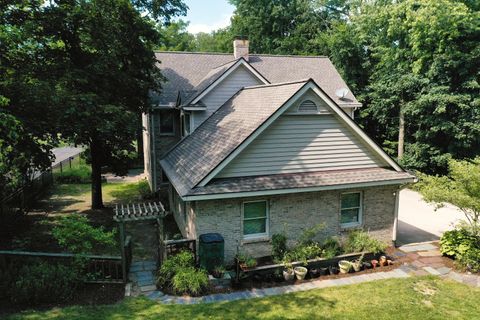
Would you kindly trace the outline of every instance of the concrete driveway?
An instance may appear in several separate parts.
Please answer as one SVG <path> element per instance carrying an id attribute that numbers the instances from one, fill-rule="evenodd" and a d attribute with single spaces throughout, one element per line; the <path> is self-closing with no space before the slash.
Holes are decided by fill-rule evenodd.
<path id="1" fill-rule="evenodd" d="M 425 202 L 419 193 L 408 189 L 403 189 L 400 194 L 399 211 L 399 220 L 397 238 L 398 245 L 438 240 L 444 231 L 452 229 L 452 225 L 456 223 L 460 220 L 464 220 L 464 215 L 456 207 L 449 205 L 434 212 L 434 206 Z"/>

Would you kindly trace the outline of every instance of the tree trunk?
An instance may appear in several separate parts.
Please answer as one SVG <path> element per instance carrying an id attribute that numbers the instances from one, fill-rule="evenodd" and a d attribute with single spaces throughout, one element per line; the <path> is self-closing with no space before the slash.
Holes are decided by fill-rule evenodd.
<path id="1" fill-rule="evenodd" d="M 102 161 L 101 160 L 101 147 L 99 143 L 95 138 L 90 144 L 91 160 L 91 164 L 92 168 L 91 177 L 92 182 L 91 189 L 91 195 L 92 209 L 101 209 L 105 206 L 103 206 L 101 172 Z"/>
<path id="2" fill-rule="evenodd" d="M 399 117 L 399 125 L 398 144 L 398 160 L 401 160 L 403 156 L 404 152 L 404 147 L 405 127 L 405 121 L 403 108 L 404 107 L 400 106 Z"/>

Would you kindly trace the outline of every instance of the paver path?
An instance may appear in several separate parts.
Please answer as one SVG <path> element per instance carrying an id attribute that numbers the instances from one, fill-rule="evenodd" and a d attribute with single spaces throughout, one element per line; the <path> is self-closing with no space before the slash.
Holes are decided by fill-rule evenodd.
<path id="1" fill-rule="evenodd" d="M 158 290 L 154 287 L 153 278 L 151 282 L 145 281 L 139 282 L 140 293 L 153 300 L 161 303 L 180 304 L 189 304 L 208 303 L 226 301 L 233 301 L 243 299 L 272 296 L 293 292 L 304 291 L 315 289 L 360 283 L 384 279 L 403 278 L 418 275 L 426 275 L 430 274 L 447 278 L 473 286 L 480 287 L 480 276 L 454 272 L 451 268 L 447 267 L 449 259 L 442 257 L 437 245 L 433 243 L 423 243 L 417 244 L 402 246 L 394 254 L 397 258 L 404 257 L 408 258 L 408 262 L 393 270 L 380 272 L 369 273 L 334 279 L 319 279 L 302 283 L 268 288 L 239 291 L 228 293 L 222 293 L 212 294 L 200 297 L 182 297 L 167 295 Z M 142 265 L 135 268 L 137 272 L 135 276 L 139 279 L 143 279 L 145 269 Z"/>

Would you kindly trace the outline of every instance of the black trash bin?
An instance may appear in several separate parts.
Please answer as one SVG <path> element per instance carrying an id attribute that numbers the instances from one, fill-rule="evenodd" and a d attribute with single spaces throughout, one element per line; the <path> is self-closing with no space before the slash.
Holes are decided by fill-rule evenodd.
<path id="1" fill-rule="evenodd" d="M 218 233 L 209 233 L 207 234 L 203 234 L 199 236 L 199 261 L 200 267 L 205 269 L 211 272 L 216 267 L 224 264 L 224 238 Z"/>

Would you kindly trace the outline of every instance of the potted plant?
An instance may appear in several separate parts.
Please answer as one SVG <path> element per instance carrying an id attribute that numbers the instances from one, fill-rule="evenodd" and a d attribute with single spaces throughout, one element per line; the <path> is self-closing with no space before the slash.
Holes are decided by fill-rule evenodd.
<path id="1" fill-rule="evenodd" d="M 257 260 L 251 257 L 243 257 L 243 262 L 242 260 L 238 260 L 240 261 L 240 268 L 244 271 L 246 271 L 255 268 L 257 265 Z"/>
<path id="2" fill-rule="evenodd" d="M 299 280 L 304 280 L 305 277 L 308 271 L 307 268 L 300 266 L 296 267 L 295 266 L 294 270 L 296 277 Z"/>
<path id="3" fill-rule="evenodd" d="M 291 281 L 294 279 L 295 275 L 294 269 L 291 263 L 289 262 L 288 262 L 284 264 L 285 268 L 283 271 L 283 276 L 286 282 L 287 281 Z"/>
<path id="4" fill-rule="evenodd" d="M 339 273 L 339 268 L 335 266 L 329 266 L 328 271 L 329 269 L 329 273 L 332 275 L 335 275 Z"/>
<path id="5" fill-rule="evenodd" d="M 320 269 L 316 268 L 313 268 L 309 269 L 309 274 L 311 278 L 316 278 L 320 276 Z"/>
<path id="6" fill-rule="evenodd" d="M 215 267 L 212 272 L 213 277 L 218 278 L 222 278 L 226 270 L 224 266 L 220 265 Z"/>
<path id="7" fill-rule="evenodd" d="M 379 261 L 379 265 L 382 266 L 386 266 L 388 264 L 387 259 L 387 257 L 383 255 L 384 256 L 380 256 Z"/>
<path id="8" fill-rule="evenodd" d="M 374 259 L 372 261 L 371 259 L 371 264 L 373 269 L 375 269 L 376 268 L 378 264 L 378 260 Z"/>
<path id="9" fill-rule="evenodd" d="M 319 270 L 319 274 L 322 276 L 330 274 L 329 273 L 329 268 L 327 267 L 321 267 Z"/>
<path id="10" fill-rule="evenodd" d="M 338 263 L 340 270 L 341 273 L 345 274 L 351 271 L 352 265 L 350 261 L 344 260 L 340 260 Z"/>
<path id="11" fill-rule="evenodd" d="M 370 269 L 372 268 L 372 264 L 369 262 L 363 262 L 363 269 Z"/>
<path id="12" fill-rule="evenodd" d="M 363 264 L 364 254 L 363 252 L 362 255 L 358 258 L 360 259 L 355 260 L 352 262 L 352 266 L 355 272 L 360 272 Z"/>

